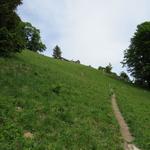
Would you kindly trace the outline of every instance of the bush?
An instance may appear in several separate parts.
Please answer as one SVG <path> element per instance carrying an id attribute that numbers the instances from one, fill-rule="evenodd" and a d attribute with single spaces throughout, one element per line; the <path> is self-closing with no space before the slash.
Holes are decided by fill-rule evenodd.
<path id="1" fill-rule="evenodd" d="M 62 87 L 62 85 L 60 84 L 56 85 L 53 85 L 52 90 L 52 92 L 58 95 L 60 94 Z"/>
<path id="2" fill-rule="evenodd" d="M 111 73 L 112 67 L 111 63 L 109 63 L 108 67 L 107 65 L 105 69 L 106 73 Z"/>
<path id="3" fill-rule="evenodd" d="M 105 71 L 105 68 L 101 66 L 99 66 L 98 69 L 99 70 Z"/>
<path id="4" fill-rule="evenodd" d="M 125 72 L 121 72 L 120 75 L 120 79 L 121 79 L 125 81 L 129 82 L 130 80 L 128 76 Z"/>

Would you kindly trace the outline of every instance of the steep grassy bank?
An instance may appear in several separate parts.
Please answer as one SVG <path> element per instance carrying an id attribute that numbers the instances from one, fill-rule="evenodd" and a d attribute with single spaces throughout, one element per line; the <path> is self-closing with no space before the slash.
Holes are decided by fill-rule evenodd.
<path id="1" fill-rule="evenodd" d="M 145 90 L 143 90 L 136 88 L 130 87 L 132 86 L 122 85 L 121 84 L 116 87 L 117 95 L 119 106 L 123 115 L 127 122 L 133 135 L 135 138 L 134 142 L 137 146 L 143 150 L 149 150 L 150 148 L 150 107 L 150 92 Z"/>
<path id="2" fill-rule="evenodd" d="M 150 92 L 135 88 L 120 81 L 111 78 L 100 71 L 82 65 L 56 60 L 29 51 L 25 51 L 10 59 L 4 59 L 0 58 L 0 148 L 3 150 L 30 150 L 61 150 L 63 149 L 76 150 L 80 149 L 85 150 L 119 150 L 123 149 L 122 138 L 121 138 L 118 125 L 113 114 L 110 98 L 110 89 L 114 87 L 121 110 L 135 137 L 135 143 L 144 150 L 148 150 L 149 146 L 150 128 L 149 130 L 150 118 Z M 25 138 L 23 133 L 31 133 L 33 137 L 31 138 Z"/>
<path id="3" fill-rule="evenodd" d="M 26 51 L 10 59 L 0 59 L 0 121 L 0 146 L 2 150 L 19 150 L 23 149 L 42 150 L 47 149 L 51 150 L 56 149 L 75 149 L 73 150 L 81 149 L 85 150 L 89 149 L 114 150 L 118 149 L 118 150 L 122 149 L 122 143 L 117 123 L 112 112 L 108 88 L 109 84 L 106 77 L 96 70 L 80 65 L 60 61 L 45 57 L 38 54 Z M 24 138 L 24 134 L 25 132 L 32 134 L 33 138 Z"/>
<path id="4" fill-rule="evenodd" d="M 150 105 L 150 91 L 140 88 L 134 86 L 129 84 L 122 81 L 114 80 L 110 78 L 108 80 L 110 83 L 111 88 L 113 88 L 117 97 L 117 101 L 121 112 L 129 127 L 132 134 L 133 134 L 134 140 L 134 144 L 138 146 L 138 148 L 142 149 L 143 150 L 149 150 L 150 148 Z"/>

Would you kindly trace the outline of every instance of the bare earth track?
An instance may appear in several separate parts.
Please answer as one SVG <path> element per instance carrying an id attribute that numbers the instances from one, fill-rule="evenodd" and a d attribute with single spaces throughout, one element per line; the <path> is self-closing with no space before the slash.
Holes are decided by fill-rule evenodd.
<path id="1" fill-rule="evenodd" d="M 134 139 L 131 134 L 129 130 L 128 126 L 125 121 L 121 113 L 117 104 L 115 94 L 113 94 L 111 99 L 112 101 L 112 107 L 116 118 L 120 127 L 120 131 L 122 136 L 124 140 L 124 149 L 127 150 L 141 150 L 139 149 L 134 145 L 132 143 Z"/>

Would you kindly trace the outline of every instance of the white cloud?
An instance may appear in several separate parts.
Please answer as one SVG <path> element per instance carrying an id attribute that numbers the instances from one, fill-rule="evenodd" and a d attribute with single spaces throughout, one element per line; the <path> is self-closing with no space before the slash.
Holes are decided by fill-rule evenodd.
<path id="1" fill-rule="evenodd" d="M 132 35 L 135 31 L 137 24 L 149 20 L 150 14 L 149 8 L 150 4 L 149 0 L 89 0 L 43 0 L 45 1 L 37 0 L 24 0 L 24 4 L 19 10 L 20 15 L 26 20 L 31 22 L 41 30 L 43 40 L 45 41 L 48 47 L 46 54 L 49 54 L 53 47 L 57 44 L 61 46 L 64 56 L 71 59 L 80 59 L 83 64 L 89 64 L 94 66 L 105 65 L 111 62 L 113 65 L 115 71 L 119 72 L 121 67 L 120 62 L 123 58 L 123 50 L 127 48 L 129 44 L 130 39 Z"/>

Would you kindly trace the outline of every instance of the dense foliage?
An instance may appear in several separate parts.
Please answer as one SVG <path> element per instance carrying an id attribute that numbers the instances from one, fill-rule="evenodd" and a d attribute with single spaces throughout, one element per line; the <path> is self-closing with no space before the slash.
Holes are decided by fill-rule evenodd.
<path id="1" fill-rule="evenodd" d="M 16 10 L 18 5 L 22 4 L 22 0 L 1 0 L 0 3 L 0 56 L 4 56 L 3 57 L 12 55 L 13 54 L 16 52 L 20 52 L 25 48 L 29 49 L 33 51 L 37 51 L 41 52 L 45 50 L 46 48 L 46 46 L 41 42 L 40 31 L 34 27 L 29 23 L 25 23 L 21 21 L 20 17 L 17 15 Z"/>
<path id="2" fill-rule="evenodd" d="M 22 0 L 1 0 L 0 3 L 0 56 L 8 56 L 15 52 L 20 52 L 24 47 L 25 46 L 24 43 L 21 30 L 22 26 L 21 25 L 21 20 L 15 11 L 18 5 L 20 5 L 22 2 Z"/>
<path id="3" fill-rule="evenodd" d="M 30 24 L 32 23 L 27 23 L 29 22 L 25 23 L 24 24 L 24 28 L 25 40 L 26 48 L 32 51 L 37 52 L 37 51 L 42 52 L 46 49 L 46 46 L 42 43 L 40 35 L 40 31 L 41 30 L 37 29 Z"/>
<path id="4" fill-rule="evenodd" d="M 138 83 L 143 84 L 141 85 L 146 85 L 150 86 L 150 22 L 145 22 L 137 26 L 137 29 L 132 39 L 131 38 L 131 43 L 129 47 L 124 53 L 124 57 L 123 64 L 128 66 L 128 70 L 135 79 L 135 82 Z"/>
<path id="5" fill-rule="evenodd" d="M 98 69 L 99 70 L 105 71 L 105 67 L 99 66 Z"/>
<path id="6" fill-rule="evenodd" d="M 62 53 L 60 48 L 57 44 L 53 50 L 53 57 L 56 59 L 61 59 L 62 57 L 62 55 L 61 57 Z"/>

